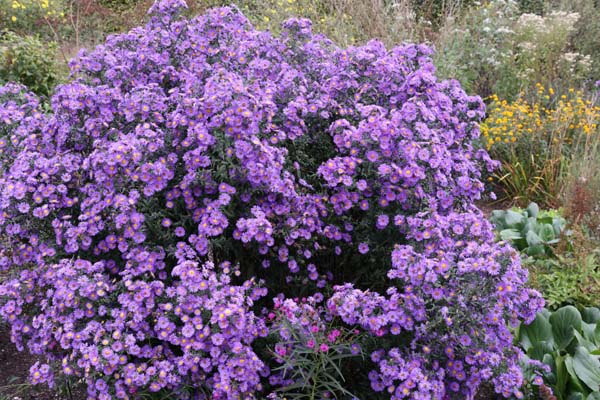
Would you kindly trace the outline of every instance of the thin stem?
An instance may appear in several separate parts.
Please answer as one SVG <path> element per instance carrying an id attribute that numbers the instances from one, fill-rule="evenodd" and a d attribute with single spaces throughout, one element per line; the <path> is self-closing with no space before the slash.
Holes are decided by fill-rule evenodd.
<path id="1" fill-rule="evenodd" d="M 68 57 L 67 57 L 65 52 L 64 51 L 63 46 L 60 45 L 61 41 L 59 36 L 57 32 L 53 26 L 50 22 L 43 7 L 41 5 L 39 1 L 36 2 L 42 14 L 44 20 L 52 32 L 54 36 L 56 41 L 59 46 L 59 50 L 63 58 L 64 62 L 68 65 Z"/>

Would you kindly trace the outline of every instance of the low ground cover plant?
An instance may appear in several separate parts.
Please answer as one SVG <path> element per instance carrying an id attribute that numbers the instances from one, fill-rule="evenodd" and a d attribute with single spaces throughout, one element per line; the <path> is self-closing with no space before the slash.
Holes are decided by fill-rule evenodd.
<path id="1" fill-rule="evenodd" d="M 407 45 L 388 49 L 379 41 L 345 49 L 312 31 L 309 19 L 288 19 L 280 38 L 254 28 L 236 8 L 218 8 L 190 20 L 179 13 L 187 6 L 182 0 L 160 0 L 153 4 L 147 25 L 110 37 L 93 51 L 82 51 L 71 63 L 73 80 L 54 89 L 48 110 L 24 87 L 13 83 L 0 88 L 0 233 L 0 268 L 7 277 L 0 284 L 0 315 L 11 325 L 11 338 L 19 348 L 45 357 L 49 362 L 32 366 L 31 381 L 53 385 L 58 376 L 84 381 L 90 399 L 156 397 L 232 399 L 296 396 L 313 399 L 352 394 L 358 398 L 463 399 L 474 395 L 485 380 L 503 397 L 522 396 L 521 350 L 513 344 L 510 326 L 531 322 L 544 303 L 539 293 L 526 287 L 527 273 L 511 245 L 495 243 L 492 226 L 473 203 L 483 196 L 482 171 L 497 167 L 485 150 L 473 147 L 485 112 L 481 98 L 467 95 L 456 81 L 440 81 L 436 77 L 429 46 Z M 335 386 L 311 379 L 335 371 Z M 317 374 L 306 374 L 307 359 L 322 367 Z M 338 365 L 340 357 L 354 361 Z"/>

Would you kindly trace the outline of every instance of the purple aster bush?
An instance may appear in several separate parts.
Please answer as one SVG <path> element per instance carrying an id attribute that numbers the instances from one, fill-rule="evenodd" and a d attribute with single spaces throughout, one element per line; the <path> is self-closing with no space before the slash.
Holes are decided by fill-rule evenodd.
<path id="1" fill-rule="evenodd" d="M 44 105 L 24 87 L 12 84 L 0 88 L 0 268 L 7 277 L 0 284 L 0 316 L 12 326 L 11 339 L 19 348 L 46 357 L 48 363 L 31 367 L 31 381 L 52 385 L 59 374 L 86 382 L 90 399 L 137 398 L 151 394 L 221 399 L 258 398 L 289 392 L 285 381 L 306 366 L 289 356 L 282 371 L 276 348 L 288 355 L 308 347 L 325 363 L 340 339 L 327 337 L 337 331 L 356 362 L 338 372 L 360 378 L 345 381 L 344 389 L 362 398 L 417 398 L 462 399 L 472 397 L 481 382 L 490 381 L 503 396 L 519 395 L 522 378 L 518 365 L 520 352 L 512 346 L 509 325 L 531 320 L 543 304 L 539 294 L 526 288 L 527 275 L 516 253 L 504 244 L 494 244 L 491 227 L 473 203 L 483 197 L 482 171 L 496 167 L 485 151 L 472 148 L 485 107 L 479 97 L 466 95 L 456 81 L 438 81 L 427 45 L 405 45 L 388 50 L 378 41 L 342 50 L 324 36 L 312 33 L 310 20 L 287 20 L 281 38 L 256 30 L 236 8 L 219 8 L 192 19 L 182 17 L 183 0 L 158 0 L 152 7 L 147 25 L 113 37 L 92 51 L 83 50 L 71 63 L 72 81 L 56 88 L 49 105 Z M 280 327 L 291 327 L 302 336 L 291 343 Z M 319 328 L 319 332 L 304 332 L 303 317 Z M 310 348 L 310 333 L 321 342 Z M 291 300 L 304 297 L 316 299 L 314 303 Z M 371 354 L 364 362 L 359 355 L 364 351 Z"/>

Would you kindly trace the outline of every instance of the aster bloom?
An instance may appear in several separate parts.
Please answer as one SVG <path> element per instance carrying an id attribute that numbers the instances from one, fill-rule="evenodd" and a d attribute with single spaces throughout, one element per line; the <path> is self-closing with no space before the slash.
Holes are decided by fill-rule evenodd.
<path id="1" fill-rule="evenodd" d="M 300 350 L 319 358 L 330 354 L 359 355 L 362 335 L 387 343 L 372 354 L 371 388 L 392 398 L 468 398 L 483 380 L 490 380 L 505 397 L 514 396 L 523 381 L 507 324 L 531 320 L 543 304 L 538 294 L 526 288 L 527 274 L 511 247 L 493 243 L 492 227 L 472 204 L 483 196 L 482 170 L 498 164 L 472 146 L 485 110 L 481 98 L 466 95 L 457 82 L 437 80 L 428 46 L 406 45 L 387 50 L 378 40 L 343 50 L 321 35 L 313 35 L 308 19 L 286 21 L 281 38 L 256 30 L 236 8 L 217 8 L 190 20 L 182 15 L 184 0 L 159 0 L 151 7 L 148 24 L 112 37 L 92 51 L 83 50 L 70 64 L 73 80 L 56 88 L 48 106 L 20 85 L 0 86 L 0 121 L 4 135 L 0 140 L 0 270 L 9 272 L 0 284 L 0 316 L 10 324 L 12 342 L 50 360 L 31 369 L 31 382 L 51 384 L 60 372 L 84 380 L 90 399 L 123 398 L 151 393 L 184 395 L 185 388 L 210 392 L 215 399 L 262 398 L 296 383 L 286 368 L 302 368 L 291 356 Z M 273 333 L 280 351 L 258 351 L 256 338 Z M 356 287 L 341 282 L 342 277 L 361 280 Z M 376 282 L 362 282 L 366 275 L 384 277 Z M 364 266 L 366 252 L 378 263 Z M 273 364 L 286 366 L 284 371 L 269 371 Z M 342 396 L 325 389 L 319 396 Z"/>
<path id="2" fill-rule="evenodd" d="M 358 249 L 358 250 L 360 254 L 364 254 L 368 253 L 369 249 L 369 247 L 367 243 L 362 242 L 362 243 L 359 244 Z"/>

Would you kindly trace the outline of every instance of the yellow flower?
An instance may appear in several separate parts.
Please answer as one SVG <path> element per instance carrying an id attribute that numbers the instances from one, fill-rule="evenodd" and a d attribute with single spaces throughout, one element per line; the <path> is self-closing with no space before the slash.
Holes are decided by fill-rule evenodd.
<path id="1" fill-rule="evenodd" d="M 17 19 L 16 16 L 13 15 L 11 18 L 12 23 L 13 22 L 16 22 Z"/>

